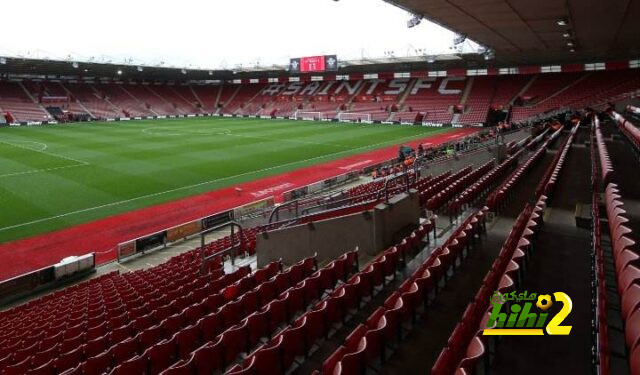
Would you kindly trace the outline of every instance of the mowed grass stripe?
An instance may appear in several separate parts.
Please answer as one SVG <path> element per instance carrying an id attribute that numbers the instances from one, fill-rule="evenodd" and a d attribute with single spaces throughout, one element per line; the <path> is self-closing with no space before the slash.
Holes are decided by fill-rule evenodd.
<path id="1" fill-rule="evenodd" d="M 0 215 L 0 242 L 21 238 L 192 195 L 268 176 L 439 133 L 447 130 L 419 127 L 344 124 L 251 119 L 195 118 L 183 119 L 151 120 L 115 123 L 72 124 L 53 127 L 11 128 L 0 129 L 0 136 L 23 142 L 38 142 L 47 145 L 47 151 L 90 164 L 84 167 L 55 170 L 24 176 L 0 178 L 0 198 L 20 203 L 10 204 L 11 215 Z M 3 158 L 19 160 L 24 157 L 10 151 Z M 144 129 L 158 129 L 158 135 Z"/>

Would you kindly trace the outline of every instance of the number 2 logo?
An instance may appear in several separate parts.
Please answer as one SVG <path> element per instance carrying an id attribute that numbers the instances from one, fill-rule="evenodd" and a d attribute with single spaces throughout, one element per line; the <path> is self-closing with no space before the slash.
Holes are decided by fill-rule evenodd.
<path id="1" fill-rule="evenodd" d="M 566 318 L 572 310 L 572 301 L 568 295 L 563 292 L 556 292 L 553 294 L 556 302 L 562 302 L 563 306 L 559 312 L 555 315 L 546 327 L 547 334 L 552 335 L 569 335 L 569 334 L 573 326 L 562 326 L 561 324 Z"/>

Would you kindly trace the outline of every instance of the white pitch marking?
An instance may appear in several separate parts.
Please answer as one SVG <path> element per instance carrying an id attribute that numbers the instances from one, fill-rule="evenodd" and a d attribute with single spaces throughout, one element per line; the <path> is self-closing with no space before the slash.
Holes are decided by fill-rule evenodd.
<path id="1" fill-rule="evenodd" d="M 9 140 L 9 142 L 14 142 L 26 144 L 34 144 L 40 147 L 37 150 L 30 147 L 22 147 L 29 149 L 33 151 L 43 151 L 47 149 L 48 147 L 49 146 L 45 143 L 33 141 L 17 140 Z"/>
<path id="2" fill-rule="evenodd" d="M 215 179 L 156 193 L 148 194 L 128 199 L 97 206 L 69 212 L 53 216 L 0 228 L 0 232 L 48 221 L 77 214 L 131 202 L 143 199 L 150 198 L 178 191 L 191 189 L 192 188 L 206 185 L 253 174 L 260 173 L 280 168 L 338 155 L 373 147 L 381 146 L 390 143 L 397 143 L 402 141 L 415 139 L 416 135 L 405 137 L 383 142 L 363 146 L 351 149 L 323 155 L 307 159 L 290 162 L 284 164 L 247 172 L 231 176 Z"/>
<path id="3" fill-rule="evenodd" d="M 59 167 L 55 167 L 51 168 L 34 170 L 30 170 L 22 172 L 18 172 L 5 174 L 0 175 L 0 178 L 18 176 L 39 173 L 43 173 L 52 171 L 72 168 L 88 166 L 90 164 L 77 164 L 75 165 L 63 166 Z"/>
<path id="4" fill-rule="evenodd" d="M 89 165 L 90 163 L 83 161 L 70 157 L 53 153 L 42 150 L 37 150 L 24 146 L 17 145 L 6 141 L 0 141 L 0 143 L 4 144 L 18 148 L 25 149 L 31 151 L 38 152 L 49 156 L 53 156 L 59 158 L 64 159 L 75 162 L 75 163 Z"/>

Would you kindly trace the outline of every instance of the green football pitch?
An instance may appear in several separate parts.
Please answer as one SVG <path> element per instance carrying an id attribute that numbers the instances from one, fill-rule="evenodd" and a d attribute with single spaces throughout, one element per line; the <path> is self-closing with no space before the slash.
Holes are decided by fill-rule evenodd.
<path id="1" fill-rule="evenodd" d="M 405 126 L 344 124 L 319 122 L 206 117 L 199 118 L 151 120 L 30 127 L 0 127 L 0 243 L 63 228 L 120 213 L 260 178 L 447 131 L 441 128 Z"/>

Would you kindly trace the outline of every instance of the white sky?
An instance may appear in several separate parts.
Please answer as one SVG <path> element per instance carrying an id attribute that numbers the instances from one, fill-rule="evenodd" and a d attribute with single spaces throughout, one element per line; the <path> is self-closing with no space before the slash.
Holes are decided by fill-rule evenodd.
<path id="1" fill-rule="evenodd" d="M 430 54 L 451 52 L 453 33 L 425 20 L 418 26 L 410 29 L 405 25 L 411 16 L 406 12 L 380 0 L 216 0 L 112 0 L 108 1 L 82 0 L 3 0 L 2 4 L 3 36 L 0 40 L 0 55 L 60 59 L 71 58 L 87 62 L 92 56 L 98 61 L 111 60 L 115 63 L 123 63 L 125 59 L 132 58 L 132 64 L 155 65 L 162 62 L 170 66 L 198 68 L 232 68 L 239 64 L 246 66 L 280 64 L 288 63 L 288 58 L 326 54 L 338 54 L 338 59 L 349 60 L 364 57 L 383 57 L 386 51 L 394 51 L 396 57 L 415 55 L 415 49 L 425 49 Z"/>

